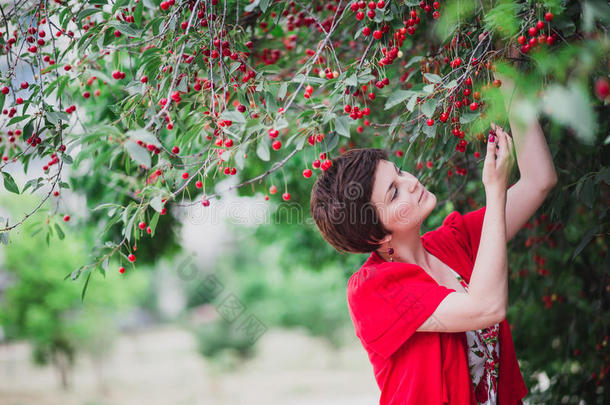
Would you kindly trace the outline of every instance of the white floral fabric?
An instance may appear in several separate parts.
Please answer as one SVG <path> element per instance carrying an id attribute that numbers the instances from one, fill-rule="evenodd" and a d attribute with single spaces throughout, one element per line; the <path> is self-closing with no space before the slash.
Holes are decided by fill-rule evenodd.
<path id="1" fill-rule="evenodd" d="M 471 379 L 473 383 L 475 393 L 475 397 L 478 405 L 497 405 L 497 387 L 499 371 L 499 362 L 500 344 L 499 339 L 500 327 L 498 323 L 490 327 L 473 331 L 466 331 L 468 347 L 468 359 Z M 468 285 L 460 275 L 451 269 L 451 270 L 465 290 L 468 291 Z"/>

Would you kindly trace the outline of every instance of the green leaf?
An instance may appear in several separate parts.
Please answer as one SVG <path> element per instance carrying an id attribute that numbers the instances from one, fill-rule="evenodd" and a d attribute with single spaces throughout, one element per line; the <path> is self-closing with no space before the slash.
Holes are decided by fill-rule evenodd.
<path id="1" fill-rule="evenodd" d="M 156 227 L 158 222 L 159 216 L 160 215 L 159 212 L 156 212 L 153 216 L 153 217 L 149 225 L 151 229 L 151 237 L 154 237 Z"/>
<path id="2" fill-rule="evenodd" d="M 357 74 L 353 74 L 348 77 L 347 77 L 345 81 L 345 85 L 350 86 L 354 86 L 355 88 L 358 84 Z"/>
<path id="3" fill-rule="evenodd" d="M 411 90 L 396 90 L 387 98 L 384 108 L 386 111 L 396 105 L 401 103 L 411 96 L 418 94 Z"/>
<path id="4" fill-rule="evenodd" d="M 600 227 L 601 226 L 597 225 L 593 227 L 589 229 L 588 229 L 583 238 L 579 244 L 576 248 L 572 256 L 571 260 L 572 262 L 589 243 L 593 238 L 594 235 L 599 231 Z"/>
<path id="5" fill-rule="evenodd" d="M 90 278 L 91 278 L 91 272 L 89 272 L 87 276 L 87 278 L 83 287 L 82 293 L 81 296 L 81 302 L 84 302 L 84 298 L 86 293 Z"/>
<path id="6" fill-rule="evenodd" d="M 338 134 L 345 137 L 350 138 L 350 118 L 346 116 L 340 116 L 336 117 L 334 122 L 335 124 L 335 128 Z"/>
<path id="7" fill-rule="evenodd" d="M 231 111 L 225 110 L 220 114 L 220 118 L 224 120 L 229 120 L 233 122 L 234 123 L 244 123 L 246 122 L 245 118 L 243 114 L 237 111 Z"/>
<path id="8" fill-rule="evenodd" d="M 285 97 L 287 92 L 288 84 L 287 82 L 283 82 L 280 87 L 277 95 L 278 99 L 282 99 L 282 101 Z"/>
<path id="9" fill-rule="evenodd" d="M 140 129 L 131 130 L 125 133 L 129 138 L 135 141 L 140 140 L 146 143 L 146 144 L 150 144 L 154 145 L 159 148 L 161 144 L 157 138 L 150 132 L 142 128 L 138 128 Z"/>
<path id="10" fill-rule="evenodd" d="M 0 235 L 0 244 L 8 245 L 9 241 L 9 233 L 7 232 L 1 232 Z"/>
<path id="11" fill-rule="evenodd" d="M 124 7 L 127 3 L 128 5 L 129 0 L 116 0 L 113 5 L 111 14 L 112 13 L 113 15 L 119 8 Z"/>
<path id="12" fill-rule="evenodd" d="M 161 197 L 154 197 L 149 203 L 152 208 L 157 212 L 161 212 L 163 208 L 163 205 Z"/>
<path id="13" fill-rule="evenodd" d="M 592 209 L 595 198 L 595 187 L 593 179 L 589 177 L 584 183 L 581 192 L 579 196 L 580 200 L 590 209 Z"/>
<path id="14" fill-rule="evenodd" d="M 393 135 L 394 132 L 399 123 L 400 123 L 401 117 L 399 114 L 398 116 L 394 117 L 389 127 L 388 132 L 389 135 Z"/>
<path id="15" fill-rule="evenodd" d="M 432 99 L 422 105 L 421 108 L 422 113 L 427 117 L 430 118 L 433 116 L 435 110 L 438 103 L 438 99 Z"/>
<path id="16" fill-rule="evenodd" d="M 142 30 L 136 29 L 132 27 L 128 24 L 117 21 L 111 21 L 107 23 L 109 25 L 116 28 L 117 29 L 123 34 L 132 37 L 137 38 L 141 36 Z"/>
<path id="17" fill-rule="evenodd" d="M 424 125 L 422 129 L 422 130 L 426 135 L 426 139 L 435 137 L 437 124 L 436 123 L 432 126 Z"/>
<path id="18" fill-rule="evenodd" d="M 424 86 L 422 90 L 425 92 L 430 94 L 434 92 L 434 88 L 435 84 L 429 84 L 425 86 Z"/>
<path id="19" fill-rule="evenodd" d="M 603 167 L 597 175 L 596 178 L 595 182 L 597 185 L 600 181 L 604 181 L 606 184 L 610 185 L 610 167 Z"/>
<path id="20" fill-rule="evenodd" d="M 64 232 L 63 231 L 59 225 L 60 224 L 55 223 L 55 228 L 57 233 L 60 240 L 63 240 L 65 236 Z"/>
<path id="21" fill-rule="evenodd" d="M 266 140 L 264 136 L 262 136 L 258 139 L 256 151 L 257 155 L 261 160 L 265 161 L 269 161 L 270 159 L 270 154 L 268 142 L 266 142 Z"/>
<path id="22" fill-rule="evenodd" d="M 432 83 L 437 83 L 441 81 L 443 79 L 438 75 L 430 73 L 425 73 L 423 74 L 424 78 L 425 78 Z"/>
<path id="23" fill-rule="evenodd" d="M 323 154 L 332 150 L 338 145 L 339 140 L 339 136 L 336 131 L 332 131 L 324 138 L 322 147 L 320 149 Z"/>
<path id="24" fill-rule="evenodd" d="M 14 117 L 5 125 L 8 126 L 9 126 L 21 121 L 22 121 L 30 117 L 30 115 L 27 115 L 26 113 L 26 115 Z"/>
<path id="25" fill-rule="evenodd" d="M 520 5 L 510 0 L 501 0 L 495 7 L 487 11 L 484 15 L 484 20 L 489 30 L 492 30 L 498 33 L 502 38 L 510 37 L 516 35 L 519 29 L 520 23 L 517 18 L 520 7 Z"/>
<path id="26" fill-rule="evenodd" d="M 49 111 L 46 115 L 47 119 L 54 125 L 58 125 L 60 120 L 68 121 L 69 120 L 68 115 L 64 112 L 53 111 Z"/>
<path id="27" fill-rule="evenodd" d="M 461 115 L 459 119 L 460 120 L 460 124 L 466 124 L 471 122 L 480 116 L 480 114 L 478 113 L 465 113 Z"/>
<path id="28" fill-rule="evenodd" d="M 134 20 L 137 27 L 141 27 L 141 24 L 143 12 L 143 1 L 139 1 L 136 5 L 135 7 L 134 14 Z"/>
<path id="29" fill-rule="evenodd" d="M 411 112 L 413 112 L 414 111 L 418 96 L 418 94 L 414 94 L 409 100 L 407 104 L 407 109 Z"/>
<path id="30" fill-rule="evenodd" d="M 124 142 L 124 144 L 127 151 L 133 160 L 139 164 L 143 165 L 148 168 L 152 167 L 151 166 L 151 158 L 148 151 L 134 142 L 130 141 Z"/>
<path id="31" fill-rule="evenodd" d="M 2 172 L 2 173 L 4 177 L 4 186 L 7 191 L 12 192 L 16 194 L 20 194 L 17 186 L 13 178 L 10 174 L 6 172 Z"/>
<path id="32" fill-rule="evenodd" d="M 103 11 L 102 9 L 94 8 L 89 8 L 83 10 L 77 15 L 76 20 L 79 22 L 84 18 L 90 15 Z"/>

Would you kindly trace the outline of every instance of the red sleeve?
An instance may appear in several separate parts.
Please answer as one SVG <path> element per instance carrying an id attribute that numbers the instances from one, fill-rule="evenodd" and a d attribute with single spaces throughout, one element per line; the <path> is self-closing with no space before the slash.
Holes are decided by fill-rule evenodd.
<path id="1" fill-rule="evenodd" d="M 363 268 L 351 278 L 348 284 L 348 303 L 351 316 L 358 336 L 364 344 L 386 359 L 390 357 L 416 330 L 421 324 L 429 318 L 444 298 L 451 292 L 456 291 L 439 285 L 420 267 L 415 264 L 386 262 L 369 268 Z"/>
<path id="2" fill-rule="evenodd" d="M 481 208 L 462 215 L 459 212 L 455 211 L 448 215 L 444 220 L 443 225 L 448 226 L 451 230 L 455 238 L 468 254 L 473 262 L 475 261 L 480 242 L 483 222 L 485 214 L 485 206 Z"/>

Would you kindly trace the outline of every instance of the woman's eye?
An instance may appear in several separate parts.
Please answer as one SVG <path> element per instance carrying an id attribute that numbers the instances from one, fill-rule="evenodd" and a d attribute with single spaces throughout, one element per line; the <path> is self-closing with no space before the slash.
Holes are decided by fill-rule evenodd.
<path id="1" fill-rule="evenodd" d="M 392 199 L 393 200 L 395 199 L 398 193 L 398 188 L 395 188 L 395 191 L 393 196 Z"/>

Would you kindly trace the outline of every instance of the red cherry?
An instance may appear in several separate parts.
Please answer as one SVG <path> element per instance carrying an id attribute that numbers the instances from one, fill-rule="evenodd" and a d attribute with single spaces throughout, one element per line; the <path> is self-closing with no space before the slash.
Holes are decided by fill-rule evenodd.
<path id="1" fill-rule="evenodd" d="M 383 34 L 382 31 L 378 30 L 375 30 L 373 34 L 373 37 L 377 40 L 381 39 Z"/>
<path id="2" fill-rule="evenodd" d="M 315 168 L 319 168 L 321 167 L 321 163 L 320 160 L 317 159 L 312 162 L 312 166 Z"/>
<path id="3" fill-rule="evenodd" d="M 382 9 L 385 7 L 385 1 L 383 0 L 379 0 L 377 3 L 377 8 Z"/>
<path id="4" fill-rule="evenodd" d="M 90 92 L 88 91 L 86 91 L 81 95 L 86 99 L 90 98 Z"/>
<path id="5" fill-rule="evenodd" d="M 277 186 L 273 185 L 271 187 L 270 185 L 269 192 L 271 194 L 276 194 L 277 190 Z"/>
<path id="6" fill-rule="evenodd" d="M 608 81 L 604 78 L 598 78 L 595 83 L 595 94 L 600 101 L 604 101 L 608 96 L 610 93 L 610 87 Z"/>
<path id="7" fill-rule="evenodd" d="M 518 43 L 521 45 L 525 44 L 527 40 L 525 36 L 522 35 L 518 37 Z"/>
<path id="8" fill-rule="evenodd" d="M 146 83 L 148 82 L 148 78 L 147 76 L 143 76 L 140 81 L 142 82 L 140 83 Z"/>
<path id="9" fill-rule="evenodd" d="M 478 108 L 478 103 L 474 102 L 470 104 L 470 108 L 473 112 L 474 111 Z"/>
<path id="10" fill-rule="evenodd" d="M 6 86 L 4 86 L 1 91 L 2 93 L 6 95 L 7 94 L 9 93 L 10 89 Z"/>
<path id="11" fill-rule="evenodd" d="M 207 207 L 208 206 L 210 205 L 210 201 L 208 199 L 204 199 L 202 202 L 202 205 Z"/>
<path id="12" fill-rule="evenodd" d="M 174 146 L 172 149 L 172 153 L 177 154 L 178 154 L 180 150 L 178 146 Z"/>
<path id="13" fill-rule="evenodd" d="M 269 129 L 268 133 L 270 137 L 271 138 L 275 138 L 279 135 L 279 131 L 276 129 L 272 129 L 274 128 L 270 129 Z"/>
<path id="14" fill-rule="evenodd" d="M 290 200 L 291 195 L 289 194 L 291 193 L 286 192 L 284 194 L 283 192 L 282 198 L 286 201 Z"/>
<path id="15" fill-rule="evenodd" d="M 146 229 L 146 223 L 143 221 L 138 224 L 139 228 L 143 230 L 145 227 Z"/>
<path id="16" fill-rule="evenodd" d="M 114 36 L 118 38 L 121 37 L 122 34 L 121 33 L 119 30 L 115 30 L 114 32 Z"/>
<path id="17" fill-rule="evenodd" d="M 303 172 L 303 176 L 306 178 L 310 178 L 312 174 L 312 173 L 311 169 L 305 169 Z"/>
<path id="18" fill-rule="evenodd" d="M 27 81 L 25 81 L 20 84 L 21 89 L 27 89 L 29 85 Z"/>
<path id="19" fill-rule="evenodd" d="M 427 125 L 429 126 L 433 126 L 434 124 L 434 119 L 431 118 L 427 120 Z"/>
<path id="20" fill-rule="evenodd" d="M 543 29 L 544 27 L 544 22 L 542 21 L 538 21 L 536 24 L 536 28 L 539 30 Z"/>
<path id="21" fill-rule="evenodd" d="M 168 9 L 170 5 L 169 4 L 167 1 L 163 1 L 162 3 L 161 1 L 160 8 L 164 11 Z"/>
<path id="22" fill-rule="evenodd" d="M 365 37 L 366 36 L 370 35 L 371 31 L 369 27 L 368 26 L 363 28 L 362 33 Z"/>
<path id="23" fill-rule="evenodd" d="M 17 97 L 16 99 L 16 103 L 18 104 L 22 104 L 23 103 L 23 99 L 21 97 Z"/>
<path id="24" fill-rule="evenodd" d="M 64 221 L 67 222 L 70 220 L 70 215 L 65 215 L 63 218 Z"/>
<path id="25" fill-rule="evenodd" d="M 201 189 L 202 187 L 202 182 L 200 181 L 196 181 L 195 186 L 197 187 L 195 188 Z"/>
<path id="26" fill-rule="evenodd" d="M 280 140 L 277 140 L 272 143 L 272 148 L 277 151 L 278 150 L 281 148 L 282 144 Z"/>
<path id="27" fill-rule="evenodd" d="M 125 274 L 125 267 L 121 266 L 119 269 L 119 273 L 123 274 L 124 272 Z"/>
<path id="28" fill-rule="evenodd" d="M 189 176 L 188 172 L 184 172 L 182 175 L 183 180 L 184 179 L 187 179 Z"/>
<path id="29" fill-rule="evenodd" d="M 134 254 L 129 254 L 128 259 L 129 261 L 133 263 L 134 261 L 135 263 L 136 258 Z"/>
<path id="30" fill-rule="evenodd" d="M 537 35 L 538 31 L 536 27 L 530 27 L 528 31 L 528 32 L 531 37 L 535 37 Z"/>
<path id="31" fill-rule="evenodd" d="M 554 14 L 550 12 L 546 12 L 548 13 L 545 13 L 544 19 L 548 22 L 552 21 L 554 17 Z"/>

